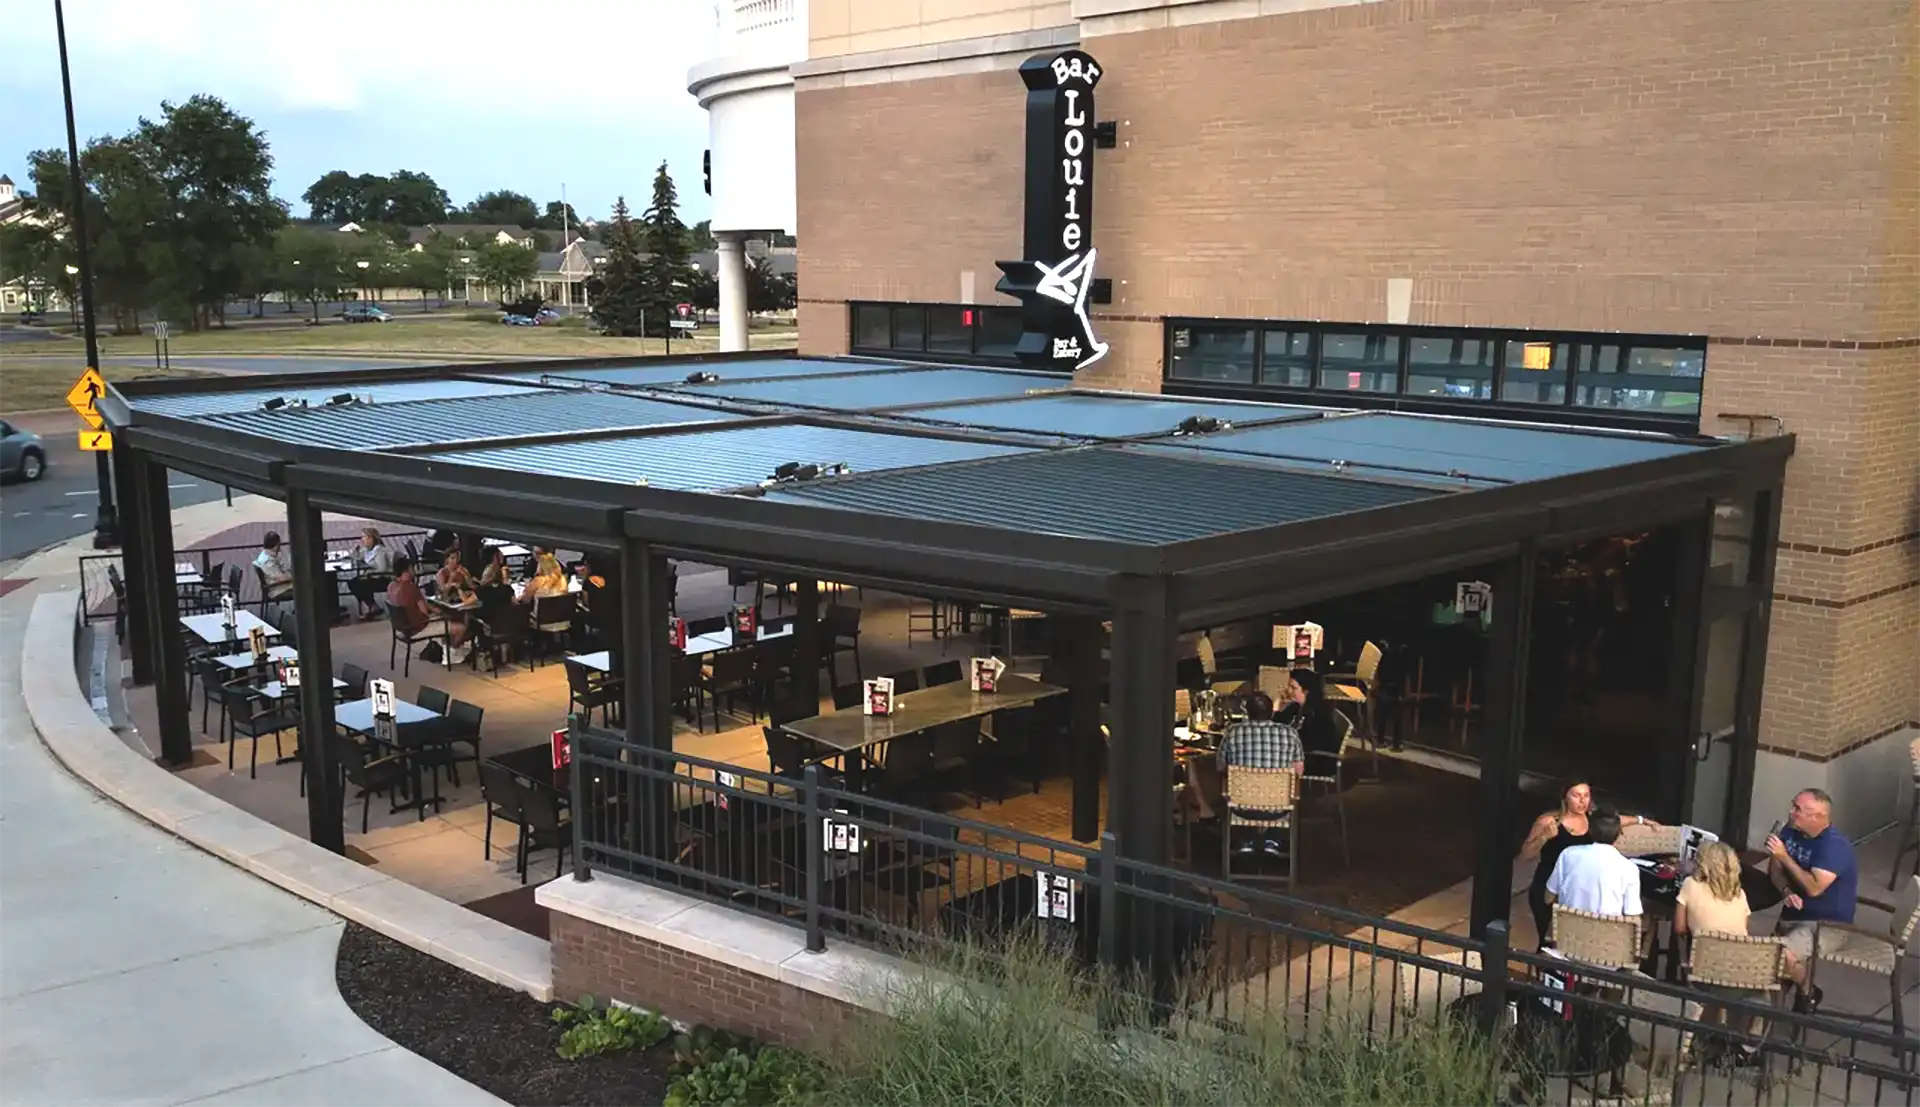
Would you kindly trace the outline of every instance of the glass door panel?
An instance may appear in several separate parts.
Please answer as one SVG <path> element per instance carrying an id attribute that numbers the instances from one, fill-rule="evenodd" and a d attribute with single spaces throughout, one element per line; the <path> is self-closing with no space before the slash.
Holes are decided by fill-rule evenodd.
<path id="1" fill-rule="evenodd" d="M 1733 838 L 1730 816 L 1734 777 L 1739 754 L 1754 738 L 1741 719 L 1741 684 L 1751 616 L 1745 612 L 1714 618 L 1706 628 L 1698 693 L 1700 700 L 1688 774 L 1689 822 L 1726 838 Z"/>

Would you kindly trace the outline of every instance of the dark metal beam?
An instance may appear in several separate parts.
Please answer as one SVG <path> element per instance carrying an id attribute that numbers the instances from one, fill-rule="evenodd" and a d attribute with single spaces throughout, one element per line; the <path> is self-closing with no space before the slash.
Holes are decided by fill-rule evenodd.
<path id="1" fill-rule="evenodd" d="M 1108 671 L 1102 655 L 1105 633 L 1101 620 L 1089 615 L 1051 615 L 1056 659 L 1068 682 L 1070 703 L 1067 757 L 1071 784 L 1071 835 L 1076 841 L 1091 842 L 1098 839 L 1100 832 L 1100 787 L 1105 748 L 1100 729 L 1103 685 Z"/>
<path id="2" fill-rule="evenodd" d="M 146 575 L 143 571 L 146 521 L 145 488 L 136 475 L 136 465 L 131 447 L 116 437 L 113 453 L 113 472 L 119 495 L 122 573 L 125 595 L 122 609 L 126 628 L 126 648 L 130 663 L 132 683 L 136 685 L 152 684 L 154 668 L 151 603 Z"/>
<path id="3" fill-rule="evenodd" d="M 1530 541 L 1522 544 L 1517 554 L 1500 563 L 1491 582 L 1493 621 L 1483 733 L 1481 742 L 1480 791 L 1471 918 L 1472 933 L 1482 936 L 1488 923 L 1507 919 L 1511 905 L 1514 834 L 1518 812 L 1520 764 L 1524 738 L 1532 616 L 1538 558 L 1538 547 Z"/>
<path id="4" fill-rule="evenodd" d="M 1108 828 L 1114 832 L 1121 857 L 1164 865 L 1170 856 L 1176 625 L 1167 578 L 1119 577 L 1113 583 L 1114 614 L 1111 659 L 1112 734 L 1108 754 Z"/>
<path id="5" fill-rule="evenodd" d="M 320 510 L 311 504 L 304 490 L 289 491 L 287 505 L 294 584 L 295 617 L 302 679 L 298 695 L 300 752 L 306 772 L 309 837 L 314 844 L 337 854 L 344 854 L 343 790 L 339 767 L 334 757 L 335 725 L 330 633 L 337 596 L 328 594 L 332 580 L 325 571 L 326 537 Z"/>
<path id="6" fill-rule="evenodd" d="M 793 678 L 797 696 L 815 712 L 820 700 L 820 672 L 822 661 L 819 619 L 820 612 L 818 579 L 813 574 L 804 574 L 795 581 L 795 642 Z"/>
<path id="7" fill-rule="evenodd" d="M 142 488 L 143 508 L 140 513 L 146 539 L 142 544 L 153 644 L 153 678 L 162 762 L 183 767 L 192 761 L 192 740 L 187 684 L 187 662 L 179 617 L 167 468 L 148 459 L 139 458 L 136 463 Z"/>

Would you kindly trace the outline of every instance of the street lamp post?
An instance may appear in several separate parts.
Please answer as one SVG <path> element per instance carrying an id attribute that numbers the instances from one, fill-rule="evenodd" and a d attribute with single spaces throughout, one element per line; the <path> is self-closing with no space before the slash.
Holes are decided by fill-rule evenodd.
<path id="1" fill-rule="evenodd" d="M 463 268 L 464 286 L 464 294 L 463 299 L 466 304 L 470 306 L 471 300 L 471 267 L 472 257 L 463 255 L 459 259 Z"/>
<path id="2" fill-rule="evenodd" d="M 361 259 L 356 262 L 357 267 L 361 272 L 361 297 L 363 300 L 368 299 L 367 276 L 367 270 L 371 267 L 371 262 L 365 259 Z"/>
<path id="3" fill-rule="evenodd" d="M 76 235 L 77 267 L 69 266 L 69 272 L 78 277 L 86 358 L 89 367 L 98 368 L 99 360 L 85 205 L 85 193 L 80 164 L 62 5 L 61 0 L 54 0 L 68 142 L 73 228 Z M 97 506 L 93 546 L 97 549 L 117 546 L 117 521 L 108 451 L 96 451 Z"/>

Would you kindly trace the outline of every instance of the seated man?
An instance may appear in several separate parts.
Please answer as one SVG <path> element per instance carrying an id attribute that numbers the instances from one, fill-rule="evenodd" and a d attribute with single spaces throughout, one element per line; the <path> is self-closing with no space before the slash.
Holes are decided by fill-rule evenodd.
<path id="1" fill-rule="evenodd" d="M 262 579 L 266 599 L 275 601 L 291 599 L 293 591 L 293 580 L 291 568 L 280 537 L 277 532 L 269 531 L 263 536 L 261 549 L 252 563 L 259 572 Z"/>
<path id="2" fill-rule="evenodd" d="M 1560 903 L 1570 908 L 1606 917 L 1642 916 L 1640 872 L 1637 866 L 1620 852 L 1615 845 L 1621 833 L 1621 818 L 1616 812 L 1601 809 L 1589 817 L 1589 844 L 1568 847 L 1561 853 L 1547 882 L 1546 893 L 1549 903 Z"/>
<path id="3" fill-rule="evenodd" d="M 1265 692 L 1254 692 L 1247 700 L 1248 719 L 1230 725 L 1225 732 L 1218 753 L 1223 772 L 1234 766 L 1257 769 L 1290 769 L 1297 776 L 1304 770 L 1304 750 L 1297 731 L 1291 726 L 1275 719 L 1272 700 Z M 1281 855 L 1285 848 L 1276 840 L 1268 838 L 1260 845 L 1268 854 Z M 1242 847 L 1242 852 L 1251 852 L 1255 847 L 1250 843 Z"/>
<path id="4" fill-rule="evenodd" d="M 1794 796 L 1787 828 L 1766 840 L 1770 880 L 1785 897 L 1777 932 L 1798 963 L 1806 966 L 1814 957 L 1816 933 L 1821 953 L 1830 952 L 1845 941 L 1845 932 L 1821 927 L 1820 922 L 1852 923 L 1855 917 L 1858 869 L 1851 841 L 1832 826 L 1831 797 L 1821 789 L 1806 789 Z M 1817 1010 L 1822 991 L 1815 986 L 1796 996 L 1796 1010 Z"/>
<path id="5" fill-rule="evenodd" d="M 416 580 L 414 563 L 401 557 L 394 563 L 395 575 L 387 591 L 387 604 L 392 615 L 407 634 L 416 634 L 434 621 L 435 616 Z M 448 628 L 448 647 L 444 661 L 450 667 L 464 659 L 465 653 L 460 648 L 465 637 L 466 627 L 451 624 Z"/>

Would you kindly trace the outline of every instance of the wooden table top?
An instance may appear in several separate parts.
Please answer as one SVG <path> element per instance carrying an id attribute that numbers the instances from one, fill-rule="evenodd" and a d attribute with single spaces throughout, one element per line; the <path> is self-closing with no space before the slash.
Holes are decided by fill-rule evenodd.
<path id="1" fill-rule="evenodd" d="M 783 730 L 836 751 L 848 752 L 948 723 L 1030 705 L 1043 699 L 1066 693 L 1067 689 L 1026 677 L 1004 674 L 995 693 L 975 693 L 964 680 L 895 696 L 894 713 L 888 716 L 868 716 L 855 708 L 787 723 Z"/>

